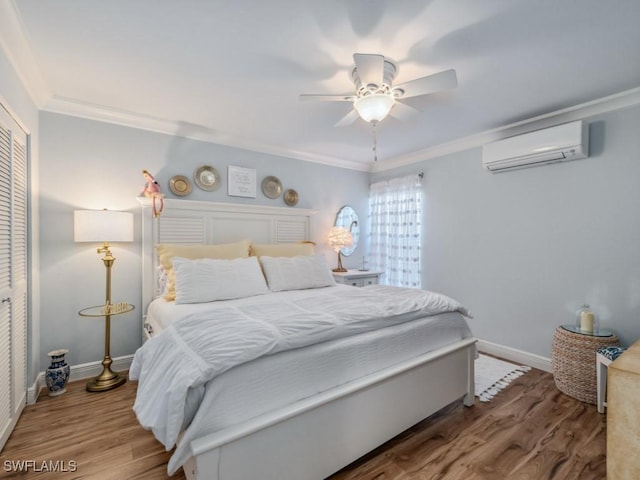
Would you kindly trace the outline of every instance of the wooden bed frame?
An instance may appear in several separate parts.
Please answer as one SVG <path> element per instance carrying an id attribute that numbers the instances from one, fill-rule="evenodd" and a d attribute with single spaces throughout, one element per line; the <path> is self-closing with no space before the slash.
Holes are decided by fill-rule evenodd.
<path id="1" fill-rule="evenodd" d="M 191 444 L 192 457 L 183 467 L 188 480 L 319 480 L 328 476 L 452 402 L 462 400 L 467 407 L 474 404 L 474 382 L 475 338 L 468 338 L 410 360 L 254 418 L 240 424 L 195 440 Z M 260 243 L 281 243 L 311 240 L 310 220 L 313 210 L 166 199 L 162 215 L 154 220 L 149 200 L 141 199 L 143 244 L 143 304 L 145 312 L 150 301 L 157 296 L 157 261 L 154 245 L 158 243 L 224 243 L 247 239 Z"/>

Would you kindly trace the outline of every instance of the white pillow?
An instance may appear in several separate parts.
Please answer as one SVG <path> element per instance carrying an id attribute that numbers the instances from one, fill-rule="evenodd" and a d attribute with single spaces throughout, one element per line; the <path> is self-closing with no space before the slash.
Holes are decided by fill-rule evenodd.
<path id="1" fill-rule="evenodd" d="M 249 250 L 250 242 L 247 240 L 237 242 L 226 244 L 195 244 L 191 245 L 177 244 L 160 244 L 156 245 L 159 262 L 166 272 L 167 278 L 166 292 L 164 296 L 165 300 L 171 301 L 175 299 L 175 274 L 173 270 L 172 260 L 175 256 L 192 260 L 205 258 L 220 259 L 226 259 L 245 258 L 249 256 Z"/>
<path id="2" fill-rule="evenodd" d="M 168 286 L 168 277 L 166 271 L 161 265 L 157 267 L 157 284 L 159 296 L 163 296 L 166 294 Z"/>
<path id="3" fill-rule="evenodd" d="M 256 257 L 239 258 L 230 260 L 224 259 L 212 259 L 208 258 L 192 260 L 180 257 L 173 257 L 173 264 L 176 280 L 176 304 L 199 303 L 240 298 L 268 293 L 268 288 Z"/>
<path id="4" fill-rule="evenodd" d="M 267 280 L 269 290 L 273 292 L 289 290 L 294 290 L 325 287 L 335 285 L 335 281 L 324 256 L 306 256 L 302 255 L 291 257 L 274 257 L 264 256 L 260 257 L 260 262 Z"/>

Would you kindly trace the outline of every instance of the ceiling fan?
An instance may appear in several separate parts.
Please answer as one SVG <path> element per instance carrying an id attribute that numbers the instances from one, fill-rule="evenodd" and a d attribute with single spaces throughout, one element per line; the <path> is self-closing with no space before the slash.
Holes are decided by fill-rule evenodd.
<path id="1" fill-rule="evenodd" d="M 452 69 L 412 80 L 405 83 L 393 86 L 393 81 L 398 70 L 395 62 L 379 54 L 365 54 L 357 53 L 353 55 L 355 64 L 351 73 L 352 79 L 355 85 L 355 94 L 334 95 L 314 94 L 300 94 L 300 101 L 335 101 L 352 102 L 354 109 L 339 121 L 335 126 L 343 126 L 350 125 L 359 117 L 368 122 L 375 124 L 385 118 L 389 114 L 402 120 L 408 120 L 418 113 L 416 109 L 400 102 L 404 99 L 455 88 L 457 84 L 456 72 Z"/>

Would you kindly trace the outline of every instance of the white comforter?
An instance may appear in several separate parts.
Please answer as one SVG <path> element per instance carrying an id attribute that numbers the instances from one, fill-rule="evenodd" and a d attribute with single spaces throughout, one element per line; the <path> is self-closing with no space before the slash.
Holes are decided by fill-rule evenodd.
<path id="1" fill-rule="evenodd" d="M 201 386 L 221 373 L 234 367 L 262 356 L 366 332 L 434 314 L 456 311 L 469 316 L 463 305 L 448 297 L 428 291 L 381 286 L 370 286 L 363 289 L 327 287 L 319 297 L 312 289 L 307 295 L 283 302 L 278 296 L 268 294 L 245 305 L 220 303 L 213 303 L 207 313 L 191 313 L 148 341 L 136 352 L 130 371 L 130 377 L 139 381 L 137 397 L 133 408 L 141 424 L 152 431 L 168 450 L 175 444 L 183 423 L 188 390 Z"/>

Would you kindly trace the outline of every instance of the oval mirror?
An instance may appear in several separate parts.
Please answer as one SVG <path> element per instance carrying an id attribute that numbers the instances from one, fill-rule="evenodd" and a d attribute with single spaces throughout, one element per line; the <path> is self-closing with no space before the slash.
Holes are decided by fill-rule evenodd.
<path id="1" fill-rule="evenodd" d="M 335 226 L 343 227 L 351 232 L 353 239 L 353 244 L 350 246 L 342 247 L 340 251 L 343 256 L 349 256 L 354 252 L 357 247 L 359 238 L 359 222 L 358 217 L 354 209 L 349 206 L 343 206 L 338 212 L 336 217 Z"/>

